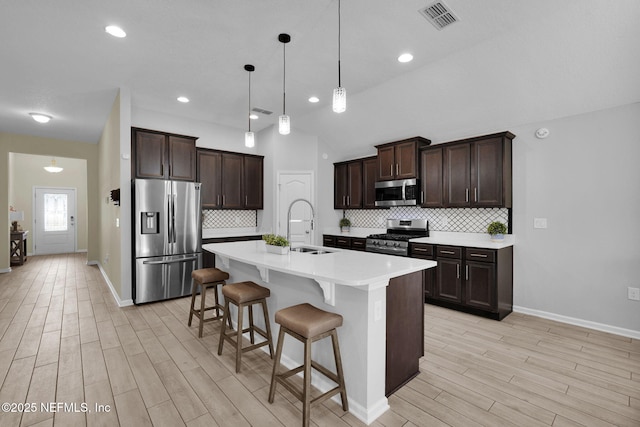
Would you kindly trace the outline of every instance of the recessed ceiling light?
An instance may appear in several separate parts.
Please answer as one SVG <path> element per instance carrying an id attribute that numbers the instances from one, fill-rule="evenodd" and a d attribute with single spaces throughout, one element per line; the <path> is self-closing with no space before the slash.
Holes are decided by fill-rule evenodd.
<path id="1" fill-rule="evenodd" d="M 409 53 L 403 53 L 398 57 L 398 61 L 402 63 L 406 63 L 412 61 L 413 59 L 413 55 Z"/>
<path id="2" fill-rule="evenodd" d="M 182 103 L 188 103 L 189 101 L 189 99 L 187 97 L 181 96 L 177 98 L 177 102 L 178 101 Z"/>
<path id="3" fill-rule="evenodd" d="M 110 25 L 110 26 L 105 27 L 105 31 L 109 34 L 113 36 L 118 38 L 122 38 L 126 37 L 126 35 L 125 31 L 121 28 L 117 26 Z"/>
<path id="4" fill-rule="evenodd" d="M 39 123 L 48 123 L 51 119 L 53 117 L 44 114 L 38 113 L 29 113 L 33 119 Z"/>
<path id="5" fill-rule="evenodd" d="M 251 114 L 250 113 L 249 118 L 253 120 L 257 120 L 259 117 L 259 116 L 255 114 Z"/>
<path id="6" fill-rule="evenodd" d="M 319 98 L 315 96 L 313 96 L 309 98 L 308 101 L 312 103 L 316 103 L 319 102 Z"/>

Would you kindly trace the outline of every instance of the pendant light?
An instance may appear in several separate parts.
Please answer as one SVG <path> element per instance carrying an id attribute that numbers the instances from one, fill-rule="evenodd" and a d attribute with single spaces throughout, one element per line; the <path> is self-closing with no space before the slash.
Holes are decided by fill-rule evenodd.
<path id="1" fill-rule="evenodd" d="M 286 113 L 286 44 L 290 42 L 291 38 L 289 34 L 281 33 L 283 34 L 279 34 L 278 39 L 283 45 L 283 113 L 279 117 L 279 133 L 283 135 L 288 135 L 290 132 L 290 117 Z"/>
<path id="2" fill-rule="evenodd" d="M 333 90 L 333 111 L 337 113 L 343 113 L 346 109 L 346 92 L 345 88 L 341 84 L 341 61 L 340 63 L 341 55 L 341 4 L 340 0 L 338 0 L 338 87 Z"/>
<path id="3" fill-rule="evenodd" d="M 56 164 L 56 162 L 55 158 L 52 158 L 51 161 L 51 165 L 49 166 L 45 166 L 44 168 L 47 172 L 52 173 L 58 173 L 62 171 L 63 169 L 62 167 L 58 167 Z"/>
<path id="4" fill-rule="evenodd" d="M 248 130 L 245 134 L 245 146 L 250 148 L 255 146 L 255 139 L 254 132 L 251 131 L 251 120 L 252 119 L 248 118 Z M 249 64 L 245 64 L 244 68 L 249 74 L 249 86 L 248 84 L 249 90 L 249 117 L 251 110 L 251 74 L 255 69 L 254 65 Z"/>

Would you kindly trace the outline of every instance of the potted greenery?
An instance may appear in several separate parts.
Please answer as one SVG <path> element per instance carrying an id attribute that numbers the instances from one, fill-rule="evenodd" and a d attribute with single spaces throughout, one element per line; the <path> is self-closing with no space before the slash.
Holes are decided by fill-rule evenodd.
<path id="1" fill-rule="evenodd" d="M 342 233 L 343 232 L 349 232 L 350 230 L 351 222 L 348 218 L 344 217 L 340 219 L 339 224 Z"/>
<path id="2" fill-rule="evenodd" d="M 261 237 L 266 242 L 266 248 L 267 252 L 278 254 L 287 254 L 290 248 L 289 245 L 289 241 L 283 236 L 271 234 L 266 234 Z"/>
<path id="3" fill-rule="evenodd" d="M 489 224 L 486 231 L 490 234 L 491 241 L 504 241 L 504 235 L 507 231 L 507 226 L 503 223 L 498 221 L 494 221 Z"/>

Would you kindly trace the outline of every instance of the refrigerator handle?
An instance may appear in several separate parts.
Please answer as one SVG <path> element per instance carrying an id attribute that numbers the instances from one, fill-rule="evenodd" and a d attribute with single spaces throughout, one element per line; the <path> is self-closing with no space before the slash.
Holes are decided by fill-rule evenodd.
<path id="1" fill-rule="evenodd" d="M 172 209 L 171 213 L 172 223 L 172 242 L 175 243 L 176 241 L 175 221 L 175 205 L 176 195 L 172 193 L 172 204 L 171 202 Z"/>
<path id="2" fill-rule="evenodd" d="M 167 234 L 168 244 L 172 243 L 172 236 L 173 230 L 172 226 L 171 207 L 172 200 L 171 199 L 167 199 L 167 217 L 168 227 Z"/>

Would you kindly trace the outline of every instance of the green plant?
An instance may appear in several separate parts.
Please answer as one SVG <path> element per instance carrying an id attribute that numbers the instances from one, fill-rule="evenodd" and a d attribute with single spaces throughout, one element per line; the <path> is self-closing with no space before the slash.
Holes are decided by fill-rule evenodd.
<path id="1" fill-rule="evenodd" d="M 340 219 L 339 224 L 340 227 L 349 227 L 351 226 L 351 222 L 348 218 L 344 217 Z"/>
<path id="2" fill-rule="evenodd" d="M 495 222 L 492 222 L 488 225 L 487 230 L 488 234 L 493 235 L 500 234 L 504 234 L 507 232 L 507 228 L 505 224 L 501 222 L 497 221 L 493 221 Z"/>
<path id="3" fill-rule="evenodd" d="M 268 245 L 285 247 L 284 246 L 289 246 L 289 241 L 283 236 L 271 234 L 266 234 L 262 236 L 262 238 Z"/>

